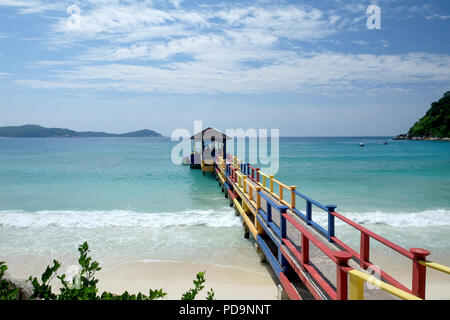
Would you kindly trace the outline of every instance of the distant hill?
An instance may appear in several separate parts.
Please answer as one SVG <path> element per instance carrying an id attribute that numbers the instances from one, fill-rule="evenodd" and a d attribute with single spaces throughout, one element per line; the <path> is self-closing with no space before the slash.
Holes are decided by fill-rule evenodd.
<path id="1" fill-rule="evenodd" d="M 425 115 L 410 128 L 407 134 L 402 134 L 395 137 L 394 140 L 450 140 L 450 91 L 447 91 L 439 101 L 432 103 L 430 108 Z"/>
<path id="2" fill-rule="evenodd" d="M 47 128 L 37 125 L 25 125 L 23 126 L 18 126 L 0 127 L 0 137 L 23 138 L 49 138 L 53 137 L 62 138 L 77 138 L 100 137 L 162 137 L 162 135 L 152 130 L 143 130 L 121 134 L 114 134 L 102 132 L 94 132 L 90 131 L 86 132 L 78 132 L 73 130 L 57 128 Z"/>

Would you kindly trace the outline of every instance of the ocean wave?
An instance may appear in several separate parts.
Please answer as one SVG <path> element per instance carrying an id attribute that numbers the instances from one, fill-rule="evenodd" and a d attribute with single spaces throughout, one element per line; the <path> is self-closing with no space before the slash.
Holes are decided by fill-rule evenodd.
<path id="1" fill-rule="evenodd" d="M 19 210 L 6 210 L 0 211 L 0 226 L 23 228 L 40 228 L 51 227 L 74 228 L 87 228 L 85 229 L 116 227 L 137 227 L 160 228 L 175 226 L 198 226 L 202 225 L 214 228 L 239 226 L 240 222 L 239 218 L 235 216 L 233 210 L 225 207 L 223 210 L 189 210 L 178 212 L 168 212 L 156 213 L 140 212 L 125 210 L 110 210 L 106 211 L 98 210 L 89 211 L 55 210 L 57 211 L 44 210 L 32 212 Z"/>
<path id="2" fill-rule="evenodd" d="M 64 210 L 43 210 L 34 212 L 18 210 L 0 210 L 0 226 L 23 228 L 61 227 L 66 228 L 87 228 L 85 229 L 116 227 L 132 227 L 161 228 L 175 226 L 198 226 L 202 225 L 214 228 L 227 227 L 235 227 L 241 225 L 240 219 L 234 215 L 233 209 L 223 208 L 223 210 L 187 210 L 179 212 L 164 212 L 158 213 L 140 212 L 128 210 L 98 210 L 86 211 Z M 437 209 L 418 212 L 387 212 L 383 211 L 363 212 L 339 212 L 346 217 L 364 226 L 376 225 L 400 228 L 423 227 L 441 227 L 450 226 L 450 210 L 442 209 Z M 312 217 L 317 223 L 327 225 L 327 214 L 316 214 Z M 346 225 L 336 218 L 336 226 Z"/>
<path id="3" fill-rule="evenodd" d="M 429 227 L 440 227 L 450 226 L 450 210 L 442 209 L 437 209 L 433 210 L 427 210 L 419 212 L 387 212 L 383 211 L 363 212 L 351 212 L 339 211 L 339 213 L 361 225 L 380 225 L 389 226 L 397 228 Z M 327 214 L 318 214 L 313 216 L 313 220 L 319 223 L 327 223 Z M 336 218 L 336 226 L 344 225 L 345 223 Z"/>

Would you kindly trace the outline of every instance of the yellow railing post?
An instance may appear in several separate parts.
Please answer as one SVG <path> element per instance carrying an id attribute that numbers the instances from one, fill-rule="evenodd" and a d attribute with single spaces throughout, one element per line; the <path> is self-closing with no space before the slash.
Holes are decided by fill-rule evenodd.
<path id="1" fill-rule="evenodd" d="M 291 209 L 295 208 L 296 204 L 296 198 L 295 191 L 297 187 L 295 186 L 290 186 L 291 196 Z"/>
<path id="2" fill-rule="evenodd" d="M 280 183 L 279 185 L 279 196 L 280 200 L 283 200 L 283 187 Z"/>
<path id="3" fill-rule="evenodd" d="M 350 300 L 364 300 L 364 280 L 350 273 L 349 288 L 350 293 L 349 296 Z"/>
<path id="4" fill-rule="evenodd" d="M 256 195 L 256 208 L 258 211 L 261 207 L 261 197 L 259 192 L 261 191 L 261 187 L 255 187 Z"/>
<path id="5" fill-rule="evenodd" d="M 244 190 L 244 193 L 247 193 L 247 185 L 246 180 L 247 176 L 243 175 L 242 177 L 242 181 L 243 181 L 241 186 Z"/>
<path id="6" fill-rule="evenodd" d="M 273 193 L 273 183 L 274 175 L 271 175 L 269 176 L 270 180 L 270 192 Z"/>
<path id="7" fill-rule="evenodd" d="M 249 183 L 249 196 L 250 200 L 253 200 L 253 188 Z"/>

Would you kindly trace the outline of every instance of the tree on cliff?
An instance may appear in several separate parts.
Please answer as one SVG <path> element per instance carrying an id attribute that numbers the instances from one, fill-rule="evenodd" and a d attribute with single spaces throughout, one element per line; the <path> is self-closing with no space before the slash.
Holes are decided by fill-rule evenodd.
<path id="1" fill-rule="evenodd" d="M 450 91 L 447 91 L 440 100 L 431 104 L 431 108 L 427 111 L 426 115 L 414 124 L 410 129 L 407 136 L 416 137 L 432 137 L 439 138 L 450 137 Z"/>

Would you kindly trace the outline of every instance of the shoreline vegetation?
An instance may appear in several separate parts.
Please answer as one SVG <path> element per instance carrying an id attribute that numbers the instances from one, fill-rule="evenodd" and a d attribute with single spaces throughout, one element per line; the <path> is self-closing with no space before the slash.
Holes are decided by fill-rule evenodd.
<path id="1" fill-rule="evenodd" d="M 425 115 L 410 128 L 407 134 L 400 134 L 394 137 L 393 140 L 417 140 L 440 141 L 450 141 L 450 91 L 447 91 L 440 100 L 432 103 L 430 108 Z"/>
<path id="2" fill-rule="evenodd" d="M 164 136 L 152 130 L 145 129 L 121 134 L 115 134 L 103 132 L 96 132 L 92 131 L 80 132 L 68 129 L 56 128 L 48 128 L 37 125 L 24 125 L 22 126 L 16 126 L 0 127 L 0 137 L 9 138 L 92 138 L 94 137 L 98 138 L 105 137 L 115 137 L 134 138 L 138 137 L 159 138 Z"/>
<path id="3" fill-rule="evenodd" d="M 148 290 L 148 296 L 140 292 L 136 294 L 131 294 L 126 291 L 121 294 L 118 294 L 105 291 L 99 295 L 98 280 L 94 277 L 98 271 L 102 270 L 98 262 L 93 260 L 89 255 L 90 250 L 87 241 L 77 247 L 80 255 L 78 262 L 80 267 L 77 274 L 73 275 L 59 274 L 57 273 L 61 266 L 59 261 L 53 259 L 53 266 L 47 266 L 44 272 L 39 278 L 30 276 L 26 282 L 14 280 L 6 276 L 7 265 L 3 262 L 0 262 L 0 300 L 156 300 L 164 298 L 168 294 L 163 289 L 153 290 Z M 181 296 L 181 300 L 194 300 L 205 287 L 205 272 L 198 272 L 195 279 L 193 281 L 194 287 L 185 292 Z M 55 293 L 52 287 L 52 280 L 56 277 L 60 282 L 59 294 Z M 206 294 L 206 300 L 214 300 L 215 293 L 212 287 Z"/>

